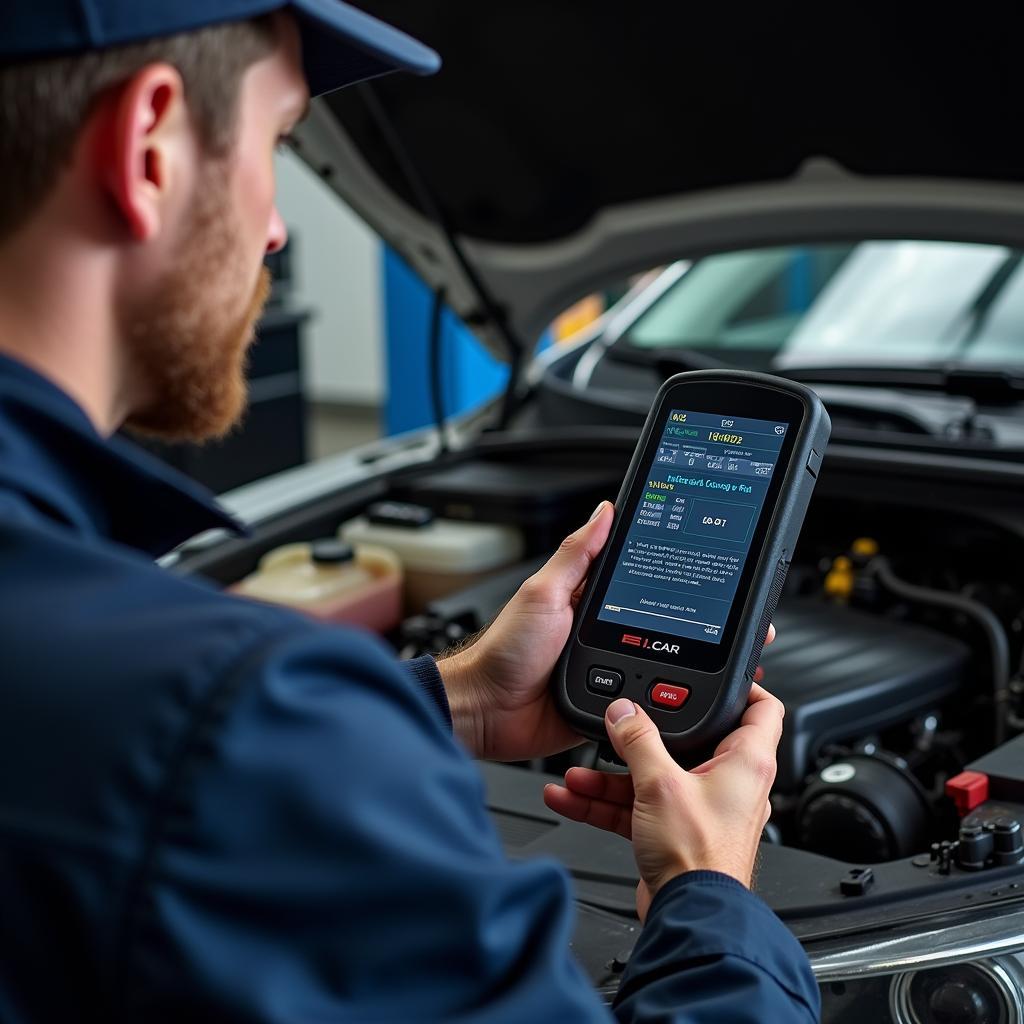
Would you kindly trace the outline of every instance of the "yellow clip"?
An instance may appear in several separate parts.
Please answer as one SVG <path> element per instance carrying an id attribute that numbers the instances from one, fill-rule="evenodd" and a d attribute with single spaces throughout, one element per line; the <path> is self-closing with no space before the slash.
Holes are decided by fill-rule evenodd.
<path id="1" fill-rule="evenodd" d="M 871 558 L 879 553 L 880 547 L 878 543 L 875 539 L 867 537 L 856 538 L 851 546 L 851 550 L 854 555 L 864 558 Z"/>
<path id="2" fill-rule="evenodd" d="M 851 561 L 847 556 L 839 556 L 833 560 L 832 567 L 825 577 L 824 584 L 825 594 L 829 597 L 845 601 L 849 599 L 853 592 L 855 581 L 855 575 Z"/>

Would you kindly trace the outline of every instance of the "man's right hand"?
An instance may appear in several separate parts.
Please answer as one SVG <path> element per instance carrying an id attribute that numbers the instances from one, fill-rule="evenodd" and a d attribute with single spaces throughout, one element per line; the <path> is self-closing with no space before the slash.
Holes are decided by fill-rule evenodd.
<path id="1" fill-rule="evenodd" d="M 675 763 L 667 751 L 655 725 L 639 705 L 622 697 L 606 709 L 607 732 L 618 755 L 629 766 L 630 774 L 611 774 L 574 766 L 566 774 L 564 788 L 553 784 L 545 787 L 544 798 L 548 807 L 568 818 L 618 833 L 632 841 L 641 879 L 637 892 L 637 911 L 642 922 L 653 898 L 664 883 L 685 872 L 702 869 L 722 872 L 749 886 L 762 830 L 770 815 L 769 793 L 776 771 L 775 753 L 781 734 L 784 709 L 780 701 L 755 683 L 739 727 L 720 743 L 711 759 L 688 772 Z"/>

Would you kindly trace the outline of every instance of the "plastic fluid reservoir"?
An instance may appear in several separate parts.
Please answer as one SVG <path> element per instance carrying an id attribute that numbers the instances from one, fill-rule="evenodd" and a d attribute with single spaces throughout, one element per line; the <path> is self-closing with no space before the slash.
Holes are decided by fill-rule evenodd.
<path id="1" fill-rule="evenodd" d="M 399 557 L 405 573 L 405 591 L 410 610 L 420 612 L 430 601 L 474 583 L 521 558 L 524 546 L 522 532 L 511 526 L 435 518 L 430 510 L 422 506 L 396 502 L 380 502 L 368 508 L 366 514 L 343 524 L 339 531 L 341 539 L 352 544 L 365 543 L 388 548 Z"/>
<path id="2" fill-rule="evenodd" d="M 380 633 L 387 632 L 399 623 L 402 613 L 402 587 L 403 573 L 399 559 L 388 549 L 367 545 L 351 546 L 335 539 L 326 539 L 307 543 L 290 544 L 270 552 L 260 560 L 257 571 L 232 588 L 235 593 L 260 600 L 290 606 L 325 621 L 361 626 Z"/>

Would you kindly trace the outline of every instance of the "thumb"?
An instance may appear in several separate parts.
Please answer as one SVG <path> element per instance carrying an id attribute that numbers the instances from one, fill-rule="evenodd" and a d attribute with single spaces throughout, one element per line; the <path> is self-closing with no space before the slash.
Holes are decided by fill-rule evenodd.
<path id="1" fill-rule="evenodd" d="M 681 770 L 669 754 L 654 723 L 639 705 L 625 698 L 619 698 L 611 703 L 606 710 L 605 717 L 608 734 L 616 753 L 629 767 L 635 786 L 640 786 L 658 776 Z"/>
<path id="2" fill-rule="evenodd" d="M 538 581 L 544 583 L 549 591 L 557 594 L 560 601 L 564 596 L 564 603 L 568 604 L 572 596 L 585 580 L 593 562 L 607 541 L 613 519 L 611 502 L 603 501 L 598 506 L 589 522 L 565 538 L 556 552 L 536 574 Z"/>

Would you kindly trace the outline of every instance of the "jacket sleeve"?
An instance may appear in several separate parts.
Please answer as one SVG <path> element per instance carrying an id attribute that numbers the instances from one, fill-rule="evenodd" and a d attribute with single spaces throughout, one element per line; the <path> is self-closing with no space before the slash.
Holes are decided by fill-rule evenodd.
<path id="1" fill-rule="evenodd" d="M 419 686 L 367 636 L 298 625 L 248 651 L 210 694 L 202 720 L 195 721 L 151 832 L 155 838 L 128 914 L 120 1004 L 126 1021 L 387 1021 L 589 1022 L 612 1019 L 569 951 L 574 914 L 567 875 L 554 861 L 509 862 L 487 813 L 481 777 Z"/>
<path id="2" fill-rule="evenodd" d="M 409 673 L 431 703 L 435 706 L 447 728 L 451 731 L 453 723 L 446 691 L 435 660 L 430 654 L 400 663 L 403 669 Z"/>
<path id="3" fill-rule="evenodd" d="M 694 871 L 672 880 L 659 891 L 651 906 L 646 923 L 627 966 L 613 1009 L 620 1022 L 658 1021 L 685 1024 L 726 1021 L 730 1024 L 811 1024 L 820 1018 L 820 995 L 808 961 L 798 941 L 764 902 L 734 879 L 716 872 Z"/>
<path id="4" fill-rule="evenodd" d="M 574 918 L 568 877 L 552 860 L 508 861 L 486 809 L 481 777 L 420 685 L 367 636 L 295 624 L 246 651 L 215 686 L 187 731 L 168 779 L 123 924 L 117 999 L 124 1020 L 250 1022 L 416 1021 L 589 1024 L 612 1017 L 569 952 Z M 794 939 L 756 898 L 718 875 L 701 881 L 688 876 L 659 893 L 626 974 L 617 1013 L 622 1021 L 811 1020 L 813 994 L 803 993 L 803 955 Z M 772 934 L 779 951 L 757 953 Z"/>

